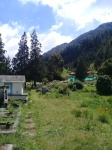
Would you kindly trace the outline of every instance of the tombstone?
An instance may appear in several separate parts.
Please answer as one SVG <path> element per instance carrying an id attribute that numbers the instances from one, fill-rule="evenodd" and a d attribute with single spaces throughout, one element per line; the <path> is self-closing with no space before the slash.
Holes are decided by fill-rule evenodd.
<path id="1" fill-rule="evenodd" d="M 9 87 L 7 86 L 1 86 L 0 89 L 0 107 L 5 106 L 3 105 L 7 106 L 8 98 L 8 91 Z"/>
<path id="2" fill-rule="evenodd" d="M 46 94 L 44 93 L 48 92 L 48 90 L 46 86 L 42 86 L 42 94 Z"/>

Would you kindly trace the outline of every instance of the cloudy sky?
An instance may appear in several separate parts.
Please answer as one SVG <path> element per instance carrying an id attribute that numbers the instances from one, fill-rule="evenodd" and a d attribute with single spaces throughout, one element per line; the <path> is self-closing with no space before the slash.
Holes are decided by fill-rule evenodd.
<path id="1" fill-rule="evenodd" d="M 25 31 L 27 34 L 28 40 L 30 41 L 30 35 L 35 28 L 37 33 L 38 37 L 38 38 L 42 45 L 42 49 L 43 53 L 47 51 L 56 46 L 65 42 L 69 42 L 77 37 L 83 33 L 96 28 L 99 25 L 106 22 L 111 22 L 112 20 L 112 0 L 0 0 L 0 32 L 2 35 L 2 39 L 5 44 L 5 48 L 7 51 L 7 56 L 9 55 L 11 58 L 17 53 L 18 49 L 18 44 L 22 35 Z M 29 41 L 28 44 L 30 47 L 30 43 Z"/>

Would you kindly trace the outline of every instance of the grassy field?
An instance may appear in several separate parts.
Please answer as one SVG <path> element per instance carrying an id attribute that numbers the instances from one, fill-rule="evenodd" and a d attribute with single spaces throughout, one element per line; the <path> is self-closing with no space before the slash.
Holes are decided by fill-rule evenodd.
<path id="1" fill-rule="evenodd" d="M 0 145 L 7 143 L 11 143 L 14 144 L 14 149 L 17 150 L 91 150 L 112 150 L 112 96 L 100 96 L 96 94 L 95 87 L 91 86 L 86 86 L 83 90 L 77 91 L 70 91 L 69 95 L 62 95 L 57 93 L 55 89 L 53 89 L 49 92 L 43 95 L 35 90 L 29 90 L 29 100 L 26 104 L 22 104 L 22 114 L 20 122 L 17 133 L 10 135 L 0 135 Z"/>

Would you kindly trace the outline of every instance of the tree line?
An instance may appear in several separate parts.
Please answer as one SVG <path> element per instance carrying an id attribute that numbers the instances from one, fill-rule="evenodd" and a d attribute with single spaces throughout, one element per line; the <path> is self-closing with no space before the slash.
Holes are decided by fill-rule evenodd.
<path id="1" fill-rule="evenodd" d="M 12 59 L 12 60 L 8 57 L 5 56 L 6 50 L 4 50 L 4 42 L 3 44 L 1 33 L 0 36 L 0 74 L 4 75 L 25 75 L 26 77 L 26 81 L 32 81 L 34 82 L 34 86 L 36 86 L 36 81 L 41 81 L 45 78 L 49 79 L 47 80 L 60 79 L 61 77 L 61 73 L 63 70 L 64 61 L 63 60 L 60 54 L 56 53 L 51 56 L 48 58 L 47 59 L 43 57 L 43 56 L 41 53 L 41 48 L 42 46 L 38 39 L 38 37 L 35 29 L 31 34 L 31 41 L 30 39 L 31 44 L 30 48 L 28 47 L 27 42 L 27 36 L 26 32 L 24 32 L 18 44 L 18 50 L 16 54 Z"/>

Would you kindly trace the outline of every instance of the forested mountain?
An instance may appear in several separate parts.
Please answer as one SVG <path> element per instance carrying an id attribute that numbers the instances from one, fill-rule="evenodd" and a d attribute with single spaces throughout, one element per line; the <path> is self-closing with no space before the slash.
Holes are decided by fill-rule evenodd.
<path id="1" fill-rule="evenodd" d="M 72 41 L 68 44 L 67 45 L 65 49 L 61 52 L 60 52 L 64 60 L 64 64 L 67 66 L 74 65 L 74 67 L 76 67 L 80 57 L 84 57 L 88 65 L 92 64 L 90 63 L 95 63 L 95 67 L 97 68 L 104 60 L 110 58 L 112 55 L 112 39 L 111 41 L 112 35 L 112 22 L 108 22 L 110 23 L 105 23 L 101 25 L 94 30 L 92 30 L 81 35 Z M 51 52 L 52 54 L 52 49 Z M 57 52 L 56 50 L 55 52 Z M 107 54 L 108 53 L 110 54 Z"/>
<path id="2" fill-rule="evenodd" d="M 68 64 L 75 63 L 77 66 L 77 62 L 80 56 L 81 57 L 83 55 L 88 63 L 88 65 L 91 63 L 95 62 L 98 55 L 99 51 L 103 50 L 103 49 L 108 42 L 112 37 L 112 22 L 110 23 L 106 23 L 101 25 L 97 28 L 94 30 L 88 31 L 90 32 L 85 33 L 74 40 L 68 44 L 66 48 L 61 54 L 64 60 L 66 66 L 66 64 Z"/>
<path id="3" fill-rule="evenodd" d="M 46 56 L 50 56 L 55 53 L 59 53 L 63 51 L 66 47 L 68 44 L 69 43 L 64 43 L 62 44 L 57 46 L 53 48 L 47 52 L 42 55 Z"/>

